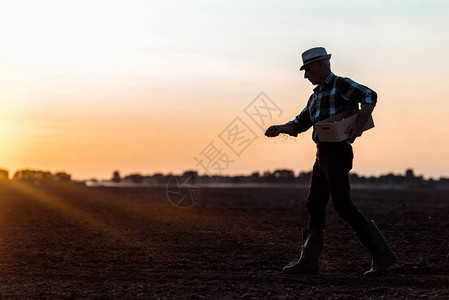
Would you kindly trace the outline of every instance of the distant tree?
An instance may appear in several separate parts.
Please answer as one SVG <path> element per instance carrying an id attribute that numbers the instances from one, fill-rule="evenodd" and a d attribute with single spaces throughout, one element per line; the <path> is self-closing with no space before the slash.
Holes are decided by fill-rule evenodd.
<path id="1" fill-rule="evenodd" d="M 273 176 L 271 172 L 267 170 L 268 171 L 264 171 L 263 173 L 263 177 L 273 177 Z"/>
<path id="2" fill-rule="evenodd" d="M 153 182 L 157 183 L 162 184 L 166 182 L 166 177 L 161 173 L 156 173 L 151 177 Z"/>
<path id="3" fill-rule="evenodd" d="M 185 171 L 180 177 L 179 175 L 179 180 L 183 181 L 181 182 L 185 182 L 187 181 L 191 183 L 193 183 L 197 182 L 198 176 L 198 175 L 197 171 L 191 170 L 187 170 L 189 171 Z"/>
<path id="4" fill-rule="evenodd" d="M 182 176 L 187 177 L 191 177 L 189 176 L 196 177 L 198 176 L 198 172 L 193 170 L 188 170 L 187 172 L 186 170 Z"/>
<path id="5" fill-rule="evenodd" d="M 70 182 L 71 180 L 71 175 L 65 172 L 56 172 L 54 176 L 54 181 L 59 182 Z"/>
<path id="6" fill-rule="evenodd" d="M 405 180 L 409 182 L 412 181 L 414 181 L 415 177 L 413 169 L 407 169 L 405 175 Z"/>
<path id="7" fill-rule="evenodd" d="M 258 183 L 262 182 L 262 178 L 263 179 L 260 175 L 259 171 L 254 171 L 251 175 L 251 179 L 249 179 L 253 182 L 257 182 Z"/>
<path id="8" fill-rule="evenodd" d="M 117 183 L 121 181 L 121 177 L 119 172 L 120 171 L 116 170 L 113 172 L 112 181 L 116 183 Z"/>
<path id="9" fill-rule="evenodd" d="M 297 181 L 301 183 L 303 183 L 305 184 L 310 182 L 312 173 L 311 171 L 307 172 L 300 172 L 300 174 L 298 176 Z"/>
<path id="10" fill-rule="evenodd" d="M 5 169 L 0 169 L 0 181 L 9 180 L 9 171 Z"/>
<path id="11" fill-rule="evenodd" d="M 143 181 L 144 177 L 143 175 L 139 174 L 131 174 L 127 176 L 124 178 L 131 180 L 131 182 L 136 183 L 141 183 Z"/>
<path id="12" fill-rule="evenodd" d="M 277 178 L 282 179 L 290 179 L 294 178 L 294 172 L 291 170 L 287 170 L 283 169 L 281 170 L 277 170 L 274 172 L 274 176 Z"/>

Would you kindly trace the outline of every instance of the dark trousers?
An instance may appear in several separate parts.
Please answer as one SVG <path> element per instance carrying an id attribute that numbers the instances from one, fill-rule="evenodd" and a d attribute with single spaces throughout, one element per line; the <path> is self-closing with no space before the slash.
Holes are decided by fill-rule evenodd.
<path id="1" fill-rule="evenodd" d="M 309 229 L 324 229 L 325 221 L 325 211 L 330 196 L 332 196 L 333 205 L 338 214 L 356 231 L 364 227 L 369 223 L 365 216 L 360 212 L 352 202 L 350 196 L 350 191 L 349 172 L 352 168 L 353 153 L 351 144 L 344 142 L 339 143 L 317 143 L 317 157 L 314 165 L 309 192 L 306 204 L 309 214 Z"/>

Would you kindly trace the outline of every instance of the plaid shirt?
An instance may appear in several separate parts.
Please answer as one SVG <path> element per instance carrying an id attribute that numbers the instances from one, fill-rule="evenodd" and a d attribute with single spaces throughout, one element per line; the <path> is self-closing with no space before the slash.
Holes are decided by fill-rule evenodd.
<path id="1" fill-rule="evenodd" d="M 359 103 L 376 105 L 377 99 L 377 95 L 374 91 L 347 78 L 337 76 L 331 72 L 324 81 L 322 89 L 318 86 L 313 90 L 314 92 L 310 97 L 306 106 L 298 116 L 287 124 L 292 126 L 294 130 L 293 136 L 297 136 L 300 133 L 306 131 L 316 123 L 330 117 L 348 110 L 359 108 Z M 313 139 L 316 143 L 320 142 L 314 129 L 313 134 Z"/>

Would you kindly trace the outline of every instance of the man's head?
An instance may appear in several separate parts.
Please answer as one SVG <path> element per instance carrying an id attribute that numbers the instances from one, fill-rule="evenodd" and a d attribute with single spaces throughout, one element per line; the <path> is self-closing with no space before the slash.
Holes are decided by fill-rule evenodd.
<path id="1" fill-rule="evenodd" d="M 305 71 L 304 78 L 308 79 L 311 83 L 315 85 L 323 83 L 324 79 L 329 75 L 330 71 L 330 60 L 331 54 L 327 54 L 325 48 L 319 47 L 315 47 L 317 48 L 312 48 L 306 51 L 302 54 L 303 64 L 300 69 Z"/>

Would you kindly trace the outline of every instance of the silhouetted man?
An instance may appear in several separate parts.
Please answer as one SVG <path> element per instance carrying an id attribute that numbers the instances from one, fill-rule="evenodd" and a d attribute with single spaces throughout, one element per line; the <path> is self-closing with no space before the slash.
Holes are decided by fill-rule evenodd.
<path id="1" fill-rule="evenodd" d="M 309 215 L 308 229 L 303 229 L 301 254 L 300 258 L 295 264 L 284 267 L 283 272 L 287 274 L 317 274 L 319 270 L 319 259 L 323 246 L 323 231 L 325 223 L 325 210 L 330 196 L 332 196 L 333 205 L 337 212 L 355 231 L 357 236 L 373 257 L 371 269 L 364 273 L 365 277 L 374 277 L 381 276 L 384 269 L 392 264 L 397 260 L 374 221 L 369 221 L 356 207 L 351 201 L 350 194 L 349 172 L 352 167 L 353 153 L 351 143 L 362 134 L 363 126 L 369 118 L 377 102 L 377 94 L 372 90 L 349 79 L 337 76 L 330 71 L 330 56 L 323 47 L 318 47 L 307 50 L 302 54 L 303 64 L 300 69 L 305 71 L 304 77 L 316 86 L 304 109 L 295 119 L 283 125 L 275 125 L 268 128 L 264 134 L 269 137 L 274 137 L 282 133 L 295 136 L 299 133 L 306 131 L 320 121 L 340 113 L 354 109 L 358 109 L 360 102 L 361 108 L 358 120 L 347 128 L 346 132 L 349 133 L 349 139 L 341 142 L 320 142 L 317 133 L 313 130 L 313 139 L 318 147 L 306 204 Z"/>

